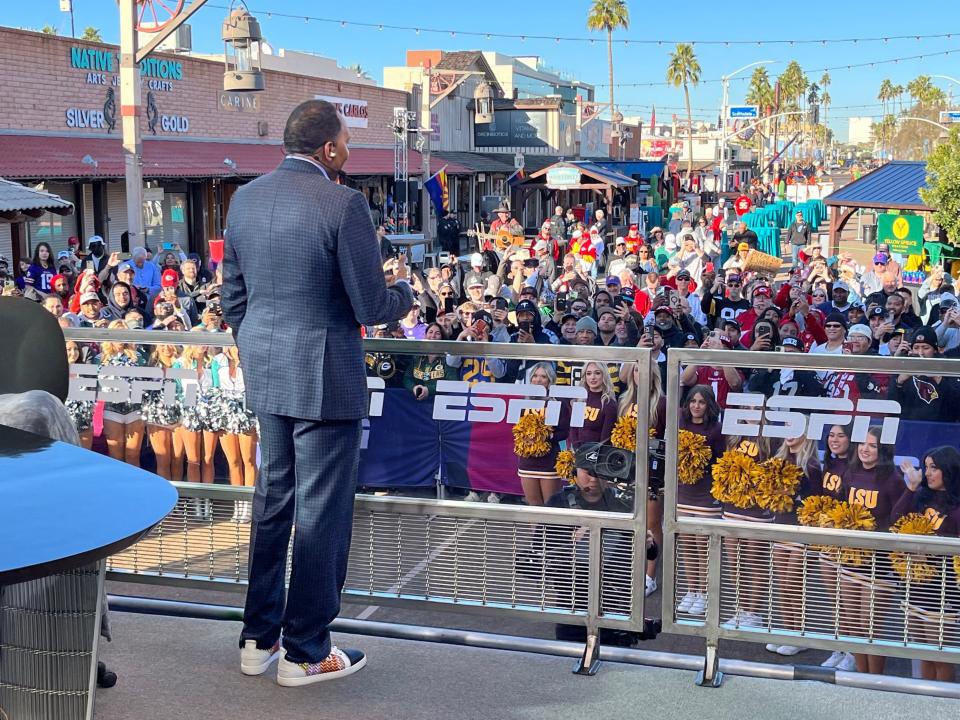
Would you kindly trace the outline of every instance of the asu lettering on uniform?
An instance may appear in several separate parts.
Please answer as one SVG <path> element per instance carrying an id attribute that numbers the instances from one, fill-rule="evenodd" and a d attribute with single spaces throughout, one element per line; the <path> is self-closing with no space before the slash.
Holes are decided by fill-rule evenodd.
<path id="1" fill-rule="evenodd" d="M 845 398 L 823 398 L 796 396 L 772 396 L 768 398 L 758 393 L 730 393 L 728 397 L 722 427 L 722 434 L 751 437 L 796 438 L 805 435 L 808 439 L 821 440 L 825 429 L 833 425 L 852 425 L 851 442 L 863 442 L 875 414 L 882 417 L 880 444 L 895 444 L 899 428 L 900 404 L 894 401 L 861 399 L 856 402 Z"/>
<path id="2" fill-rule="evenodd" d="M 878 503 L 879 491 L 865 489 L 851 488 L 848 493 L 848 502 L 851 504 L 859 504 L 868 509 L 872 510 L 876 508 Z"/>
<path id="3" fill-rule="evenodd" d="M 555 425 L 559 422 L 561 399 L 571 399 L 571 427 L 582 427 L 585 419 L 587 390 L 582 387 L 553 386 L 548 390 L 540 385 L 487 382 L 472 385 L 466 381 L 438 380 L 437 385 L 432 419 L 443 420 L 497 423 L 505 420 L 514 425 L 525 411 L 544 411 L 546 425 Z"/>
<path id="4" fill-rule="evenodd" d="M 837 492 L 841 486 L 841 476 L 835 473 L 825 472 L 822 477 L 822 488 L 827 491 L 833 493 Z"/>

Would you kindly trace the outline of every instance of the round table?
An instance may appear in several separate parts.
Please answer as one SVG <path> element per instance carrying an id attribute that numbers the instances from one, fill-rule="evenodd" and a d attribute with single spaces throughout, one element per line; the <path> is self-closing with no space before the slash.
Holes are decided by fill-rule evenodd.
<path id="1" fill-rule="evenodd" d="M 170 483 L 155 475 L 91 451 L 0 425 L 0 708 L 13 718 L 84 718 L 92 708 L 96 673 L 96 652 L 101 620 L 105 558 L 135 543 L 176 506 L 177 492 Z"/>

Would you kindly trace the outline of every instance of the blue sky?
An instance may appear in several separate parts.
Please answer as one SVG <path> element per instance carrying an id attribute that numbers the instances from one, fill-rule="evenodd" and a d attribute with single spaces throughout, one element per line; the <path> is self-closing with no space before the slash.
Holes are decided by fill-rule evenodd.
<path id="1" fill-rule="evenodd" d="M 911 3 L 889 0 L 737 4 L 712 2 L 644 3 L 632 0 L 630 29 L 614 35 L 621 40 L 664 40 L 663 45 L 615 45 L 615 83 L 663 82 L 671 42 L 716 40 L 749 41 L 748 45 L 695 45 L 704 80 L 715 80 L 752 61 L 777 60 L 768 70 L 773 77 L 793 59 L 798 60 L 812 80 L 819 80 L 822 68 L 831 68 L 832 125 L 840 140 L 846 137 L 847 116 L 881 114 L 876 94 L 884 77 L 903 85 L 918 74 L 945 74 L 960 78 L 960 17 L 955 2 L 941 0 Z M 260 20 L 265 35 L 273 46 L 315 52 L 335 59 L 342 65 L 361 64 L 380 83 L 384 65 L 403 65 L 406 49 L 493 50 L 509 54 L 540 55 L 548 65 L 591 83 L 607 83 L 605 36 L 586 32 L 584 19 L 590 0 L 560 0 L 550 3 L 487 0 L 482 3 L 427 2 L 422 4 L 372 0 L 357 5 L 299 0 L 250 0 L 249 7 Z M 651 105 L 656 105 L 658 121 L 668 120 L 673 112 L 684 116 L 682 91 L 657 85 L 653 87 L 617 87 L 616 99 L 625 114 L 649 118 Z M 3 24 L 37 28 L 49 23 L 69 35 L 69 15 L 59 11 L 59 0 L 34 0 L 26 4 L 4 0 Z M 118 42 L 118 10 L 114 0 L 74 0 L 76 31 L 90 24 L 99 28 L 108 42 Z M 211 0 L 191 21 L 196 51 L 219 51 L 219 25 L 226 14 L 227 0 Z M 719 113 L 720 83 L 704 83 L 690 93 L 695 118 L 715 120 Z M 755 41 L 882 37 L 896 35 L 944 35 L 951 37 L 849 43 L 757 45 Z M 594 44 L 549 40 L 464 37 L 464 31 L 595 38 Z M 350 21 L 460 30 L 457 34 L 354 27 Z M 949 51 L 953 53 L 847 70 L 846 65 Z M 347 25 L 269 16 L 268 11 L 345 20 Z M 747 82 L 731 81 L 731 102 L 742 101 Z M 934 80 L 946 91 L 960 99 L 960 86 Z M 602 100 L 609 91 L 601 86 L 597 91 Z M 718 5 L 727 8 L 722 15 L 715 9 Z M 162 0 L 173 6 L 178 0 Z"/>

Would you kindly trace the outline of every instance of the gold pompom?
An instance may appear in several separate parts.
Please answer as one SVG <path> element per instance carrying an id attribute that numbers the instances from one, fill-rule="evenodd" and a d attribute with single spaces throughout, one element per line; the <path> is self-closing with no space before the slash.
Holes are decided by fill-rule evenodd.
<path id="1" fill-rule="evenodd" d="M 611 434 L 611 444 L 615 447 L 633 452 L 636 450 L 636 445 L 637 419 L 628 415 L 624 415 L 617 419 Z"/>
<path id="2" fill-rule="evenodd" d="M 569 450 L 563 450 L 558 453 L 555 465 L 555 470 L 558 476 L 569 481 L 573 480 L 575 476 L 575 455 L 573 451 Z"/>
<path id="3" fill-rule="evenodd" d="M 915 582 L 924 582 L 933 578 L 936 574 L 935 568 L 927 561 L 926 555 L 896 551 L 889 554 L 894 569 L 902 578 Z M 933 521 L 924 515 L 917 513 L 911 513 L 902 517 L 890 528 L 890 532 L 901 534 L 920 535 L 934 535 L 935 531 Z"/>
<path id="4" fill-rule="evenodd" d="M 956 556 L 953 556 L 953 568 L 955 575 L 955 579 L 958 586 L 960 586 L 960 555 Z"/>
<path id="5" fill-rule="evenodd" d="M 550 445 L 548 441 L 550 430 L 546 425 L 543 417 L 538 413 L 525 413 L 513 427 L 514 445 L 514 451 L 517 456 L 528 458 L 536 458 L 545 456 L 550 451 Z"/>
<path id="6" fill-rule="evenodd" d="M 876 521 L 872 514 L 865 507 L 858 503 L 851 504 L 845 501 L 838 501 L 825 515 L 825 523 L 822 527 L 853 530 L 875 530 Z M 869 560 L 873 554 L 872 550 L 850 547 L 828 547 L 821 548 L 828 556 L 844 565 L 859 567 Z"/>
<path id="7" fill-rule="evenodd" d="M 712 450 L 707 444 L 704 436 L 687 430 L 680 430 L 678 440 L 678 480 L 681 484 L 690 485 L 696 484 L 702 477 L 712 457 Z"/>
<path id="8" fill-rule="evenodd" d="M 739 508 L 745 509 L 755 506 L 752 478 L 758 467 L 756 462 L 746 454 L 738 450 L 727 450 L 714 465 L 712 469 L 713 482 L 711 488 L 712 495 L 719 501 L 732 504 Z"/>
<path id="9" fill-rule="evenodd" d="M 802 470 L 796 465 L 780 458 L 769 458 L 759 465 L 754 474 L 754 499 L 757 506 L 763 509 L 778 513 L 788 512 L 793 509 L 795 496 L 803 474 Z"/>
<path id="10" fill-rule="evenodd" d="M 800 525 L 812 527 L 826 527 L 825 523 L 828 522 L 828 513 L 840 502 L 833 497 L 824 495 L 806 497 L 797 512 L 798 521 Z"/>

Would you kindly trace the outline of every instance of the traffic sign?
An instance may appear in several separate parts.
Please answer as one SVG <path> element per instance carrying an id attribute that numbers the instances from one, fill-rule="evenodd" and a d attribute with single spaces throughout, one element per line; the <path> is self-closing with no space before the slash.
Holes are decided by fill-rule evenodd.
<path id="1" fill-rule="evenodd" d="M 727 113 L 727 119 L 759 119 L 759 107 L 756 105 L 743 105 L 741 106 L 728 106 Z"/>
<path id="2" fill-rule="evenodd" d="M 939 121 L 942 123 L 960 123 L 960 111 L 941 111 L 939 115 Z"/>
<path id="3" fill-rule="evenodd" d="M 734 208 L 737 215 L 742 216 L 750 212 L 752 205 L 751 199 L 745 195 L 741 195 L 734 201 Z"/>

